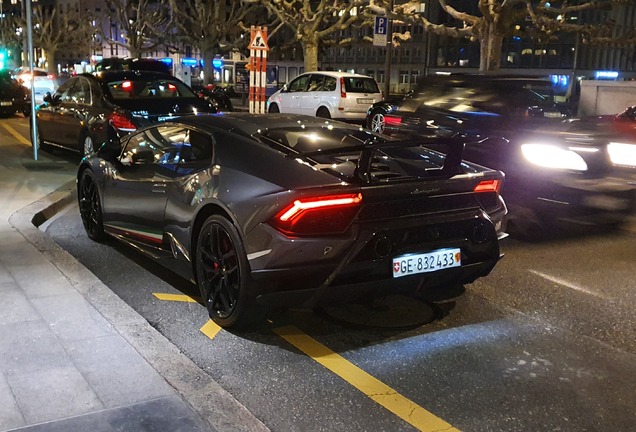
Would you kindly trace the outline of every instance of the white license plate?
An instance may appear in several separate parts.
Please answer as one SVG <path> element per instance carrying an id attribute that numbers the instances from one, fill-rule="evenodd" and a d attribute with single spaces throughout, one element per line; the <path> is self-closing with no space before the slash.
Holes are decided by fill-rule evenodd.
<path id="1" fill-rule="evenodd" d="M 358 98 L 357 101 L 360 104 L 373 104 L 374 102 L 374 100 L 372 99 Z"/>
<path id="2" fill-rule="evenodd" d="M 562 116 L 561 112 L 544 112 L 544 117 L 547 118 L 561 118 Z"/>
<path id="3" fill-rule="evenodd" d="M 438 271 L 443 269 L 461 266 L 461 252 L 459 248 L 449 248 L 447 249 L 441 249 L 422 254 L 404 255 L 393 259 L 393 278 L 421 273 Z"/>
<path id="4" fill-rule="evenodd" d="M 11 106 L 12 104 L 12 102 L 10 101 L 2 101 L 1 103 L 0 101 L 0 106 Z"/>

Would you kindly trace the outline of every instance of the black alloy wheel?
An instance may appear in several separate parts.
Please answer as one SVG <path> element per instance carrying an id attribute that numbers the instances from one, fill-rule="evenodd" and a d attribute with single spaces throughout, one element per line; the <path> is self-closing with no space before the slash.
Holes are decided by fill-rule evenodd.
<path id="1" fill-rule="evenodd" d="M 80 215 L 86 232 L 89 238 L 95 241 L 102 241 L 107 237 L 104 231 L 101 201 L 99 191 L 92 173 L 88 168 L 82 173 L 78 187 L 78 198 Z"/>
<path id="2" fill-rule="evenodd" d="M 87 131 L 81 134 L 79 146 L 83 156 L 89 156 L 93 154 L 95 150 L 94 148 L 94 144 L 93 140 L 91 136 Z"/>
<path id="3" fill-rule="evenodd" d="M 251 286 L 247 270 L 248 264 L 245 252 L 237 229 L 230 221 L 219 215 L 212 215 L 206 219 L 199 233 L 196 251 L 196 266 L 197 282 L 205 305 L 212 320 L 222 327 L 245 327 L 253 323 L 257 317 L 254 302 L 253 293 L 249 291 Z"/>
<path id="4" fill-rule="evenodd" d="M 278 113 L 280 112 L 279 108 L 277 104 L 271 104 L 268 111 L 270 113 Z"/>

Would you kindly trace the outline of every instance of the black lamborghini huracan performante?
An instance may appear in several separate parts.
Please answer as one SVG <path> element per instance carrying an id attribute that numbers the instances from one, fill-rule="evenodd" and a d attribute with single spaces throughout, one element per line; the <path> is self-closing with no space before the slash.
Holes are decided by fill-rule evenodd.
<path id="1" fill-rule="evenodd" d="M 357 299 L 388 292 L 406 294 L 445 286 L 452 288 L 489 274 L 500 258 L 499 239 L 504 236 L 506 207 L 498 193 L 503 181 L 503 173 L 462 161 L 463 142 L 448 139 L 445 153 L 427 150 L 425 140 L 401 141 L 373 133 L 357 126 L 306 116 L 231 113 L 185 117 L 141 129 L 116 141 L 105 142 L 94 156 L 83 158 L 78 171 L 78 198 L 82 220 L 89 237 L 98 241 L 109 235 L 125 242 L 197 284 L 212 320 L 225 327 L 249 325 L 268 307 L 298 305 L 313 306 L 328 301 Z"/>

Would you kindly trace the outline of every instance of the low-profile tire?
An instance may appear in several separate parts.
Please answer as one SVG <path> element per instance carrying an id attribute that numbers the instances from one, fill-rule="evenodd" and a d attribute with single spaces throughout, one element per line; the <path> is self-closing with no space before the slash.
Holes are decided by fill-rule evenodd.
<path id="1" fill-rule="evenodd" d="M 316 117 L 328 119 L 332 118 L 331 117 L 331 116 L 328 109 L 324 107 L 320 107 L 317 111 L 316 113 Z"/>
<path id="2" fill-rule="evenodd" d="M 88 237 L 93 240 L 100 242 L 105 240 L 106 236 L 103 225 L 103 217 L 101 200 L 98 186 L 92 173 L 88 168 L 82 172 L 78 186 L 78 202 L 81 219 Z"/>
<path id="3" fill-rule="evenodd" d="M 81 136 L 80 141 L 80 151 L 82 152 L 83 156 L 88 156 L 92 155 L 95 151 L 94 144 L 94 142 L 91 136 L 88 132 L 84 132 Z"/>
<path id="4" fill-rule="evenodd" d="M 195 262 L 197 281 L 203 302 L 207 309 L 211 319 L 220 326 L 226 328 L 240 328 L 244 329 L 255 324 L 261 317 L 256 306 L 253 289 L 253 284 L 248 272 L 248 263 L 244 247 L 237 229 L 227 218 L 219 215 L 211 215 L 204 222 L 199 233 L 196 248 Z"/>
<path id="5" fill-rule="evenodd" d="M 385 111 L 377 110 L 372 112 L 368 119 L 367 126 L 371 131 L 378 133 L 383 133 L 385 128 Z"/>
<path id="6" fill-rule="evenodd" d="M 271 104 L 269 107 L 268 112 L 271 113 L 280 113 L 280 110 L 277 104 Z"/>

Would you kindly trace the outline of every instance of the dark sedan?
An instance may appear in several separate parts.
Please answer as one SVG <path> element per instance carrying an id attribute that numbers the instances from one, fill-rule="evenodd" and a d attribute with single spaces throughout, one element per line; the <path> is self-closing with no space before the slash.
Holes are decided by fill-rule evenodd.
<path id="1" fill-rule="evenodd" d="M 569 121 L 569 108 L 555 103 L 549 81 L 533 78 L 485 76 L 449 76 L 424 80 L 417 91 L 398 103 L 375 104 L 368 112 L 368 126 L 375 131 L 404 136 L 463 136 L 467 143 L 464 155 L 467 160 L 504 171 L 506 175 L 506 183 L 502 193 L 510 210 L 510 231 L 534 240 L 555 227 L 572 228 L 576 226 L 593 224 L 614 226 L 626 220 L 633 212 L 635 195 L 632 174 L 629 169 L 617 167 L 608 154 L 608 146 L 612 139 L 606 132 L 582 129 L 582 122 Z"/>
<path id="2" fill-rule="evenodd" d="M 110 139 L 114 139 L 153 122 L 165 120 L 178 116 L 217 112 L 216 108 L 210 103 L 197 96 L 186 84 L 168 74 L 148 71 L 105 71 L 95 75 L 84 74 L 70 78 L 58 88 L 54 95 L 45 95 L 45 104 L 41 105 L 36 113 L 36 122 L 40 147 L 57 146 L 79 151 L 85 155 L 90 154 L 102 143 Z"/>
<path id="3" fill-rule="evenodd" d="M 194 116 L 151 126 L 104 145 L 94 157 L 83 158 L 77 175 L 80 214 L 89 237 L 101 241 L 107 234 L 134 246 L 185 277 L 197 282 L 211 318 L 222 326 L 241 326 L 256 318 L 260 306 L 313 305 L 330 300 L 354 299 L 381 291 L 410 293 L 468 283 L 489 273 L 500 258 L 498 239 L 504 236 L 506 208 L 498 192 L 503 180 L 503 173 L 461 161 L 462 142 L 438 139 L 446 144 L 446 155 L 422 148 L 423 141 L 399 141 L 371 133 L 359 127 L 305 116 L 226 113 Z"/>
<path id="4" fill-rule="evenodd" d="M 29 116 L 31 112 L 31 101 L 29 89 L 21 85 L 17 80 L 13 79 L 8 71 L 0 71 L 0 115 L 5 116 L 20 113 Z"/>

